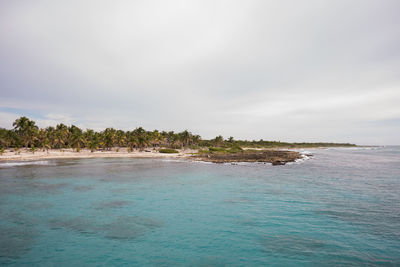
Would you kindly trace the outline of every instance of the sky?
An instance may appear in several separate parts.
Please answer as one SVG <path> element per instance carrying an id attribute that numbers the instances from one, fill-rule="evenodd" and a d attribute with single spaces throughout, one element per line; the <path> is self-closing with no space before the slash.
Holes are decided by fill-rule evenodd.
<path id="1" fill-rule="evenodd" d="M 35 120 L 41 128 L 61 122 L 98 130 L 110 127 L 128 130 L 141 126 L 149 130 L 188 130 L 205 138 L 212 138 L 220 134 L 227 138 L 232 135 L 235 139 L 310 142 L 327 141 L 374 145 L 400 145 L 400 0 L 343 0 L 221 1 L 217 0 L 181 1 L 100 1 L 29 1 L 1 0 L 0 5 L 0 127 L 11 128 L 14 120 L 22 115 Z"/>

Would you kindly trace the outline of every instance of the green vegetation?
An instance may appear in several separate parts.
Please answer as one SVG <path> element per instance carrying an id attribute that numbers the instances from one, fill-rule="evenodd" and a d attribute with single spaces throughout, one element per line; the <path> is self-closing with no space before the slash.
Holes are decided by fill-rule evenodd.
<path id="1" fill-rule="evenodd" d="M 231 153 L 231 154 L 240 152 L 244 151 L 241 147 L 234 145 L 236 146 L 230 146 L 232 147 L 227 146 L 223 147 L 209 147 L 208 150 L 202 149 L 204 150 L 199 150 L 198 154 L 212 154 L 219 153 L 217 154 L 226 153 Z"/>
<path id="2" fill-rule="evenodd" d="M 179 133 L 154 130 L 155 131 L 147 131 L 140 127 L 130 131 L 117 130 L 113 128 L 107 128 L 103 131 L 99 132 L 89 129 L 85 131 L 74 125 L 68 126 L 62 123 L 59 124 L 54 127 L 49 127 L 41 129 L 36 125 L 36 122 L 26 117 L 20 117 L 13 123 L 14 129 L 9 130 L 0 127 L 0 149 L 13 148 L 17 152 L 19 148 L 26 147 L 33 153 L 39 149 L 45 151 L 49 149 L 65 149 L 70 148 L 74 149 L 78 152 L 85 148 L 89 149 L 93 152 L 97 150 L 109 150 L 113 149 L 117 150 L 121 147 L 126 147 L 129 152 L 136 150 L 142 151 L 147 148 L 152 147 L 160 147 L 169 148 L 161 153 L 175 153 L 176 149 L 180 149 L 186 147 L 198 147 L 201 141 L 201 137 L 186 130 Z"/>
<path id="3" fill-rule="evenodd" d="M 226 151 L 229 153 L 237 153 L 243 151 L 243 150 L 242 148 L 238 146 L 235 146 L 230 148 Z"/>
<path id="4" fill-rule="evenodd" d="M 212 152 L 226 152 L 226 148 L 222 147 L 209 147 L 209 151 Z"/>
<path id="5" fill-rule="evenodd" d="M 174 153 L 178 153 L 180 152 L 176 150 L 171 148 L 163 148 L 165 149 L 160 149 L 159 152 L 162 153 L 170 153 L 168 154 Z"/>
<path id="6" fill-rule="evenodd" d="M 39 128 L 34 121 L 26 117 L 19 117 L 13 124 L 14 129 L 8 129 L 0 128 L 0 151 L 12 147 L 17 154 L 20 148 L 27 148 L 33 153 L 39 149 L 46 151 L 50 149 L 65 149 L 70 148 L 74 149 L 78 152 L 85 147 L 93 152 L 97 150 L 110 150 L 114 148 L 125 147 L 130 152 L 136 149 L 141 151 L 150 147 L 161 147 L 160 153 L 176 153 L 176 149 L 188 148 L 199 149 L 201 153 L 236 153 L 242 151 L 242 148 L 292 148 L 317 147 L 356 146 L 353 144 L 321 143 L 291 143 L 276 141 L 267 141 L 261 140 L 257 141 L 237 140 L 230 136 L 226 141 L 221 135 L 209 140 L 204 140 L 198 135 L 193 134 L 187 130 L 177 133 L 173 131 L 147 131 L 141 127 L 135 129 L 130 131 L 117 130 L 113 128 L 107 128 L 103 131 L 97 132 L 91 129 L 83 130 L 74 125 L 68 126 L 62 123 L 59 124 L 54 127 L 50 126 L 46 128 Z"/>
<path id="7" fill-rule="evenodd" d="M 244 141 L 240 140 L 238 141 L 234 141 L 235 144 L 241 147 L 254 148 L 304 148 L 331 147 L 351 147 L 356 146 L 355 144 L 345 143 L 340 143 L 320 142 L 312 143 L 300 142 L 290 143 L 286 142 L 274 141 L 265 141 L 261 139 L 262 140 L 256 141 Z"/>

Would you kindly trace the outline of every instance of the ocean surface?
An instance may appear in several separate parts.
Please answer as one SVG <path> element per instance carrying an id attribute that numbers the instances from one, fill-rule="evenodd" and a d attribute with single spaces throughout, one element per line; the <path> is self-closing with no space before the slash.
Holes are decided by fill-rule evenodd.
<path id="1" fill-rule="evenodd" d="M 380 147 L 376 148 L 344 148 L 309 150 L 303 152 L 315 154 L 313 158 L 282 166 L 254 163 L 231 165 L 159 159 L 96 159 L 52 160 L 29 162 L 0 162 L 0 265 L 23 266 L 284 266 L 400 266 L 400 147 Z"/>

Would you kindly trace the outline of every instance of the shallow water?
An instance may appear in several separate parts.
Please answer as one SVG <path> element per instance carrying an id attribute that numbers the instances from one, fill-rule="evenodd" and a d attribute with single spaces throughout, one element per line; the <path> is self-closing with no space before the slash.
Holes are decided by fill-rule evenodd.
<path id="1" fill-rule="evenodd" d="M 268 164 L 213 164 L 157 159 L 92 159 L 54 160 L 26 163 L 0 163 L 0 265 L 60 266 L 83 265 L 189 266 L 213 266 L 312 265 L 367 265 L 400 266 L 400 147 L 387 147 L 373 149 L 336 149 L 310 150 L 315 156 L 311 159 L 284 166 L 272 166 Z"/>

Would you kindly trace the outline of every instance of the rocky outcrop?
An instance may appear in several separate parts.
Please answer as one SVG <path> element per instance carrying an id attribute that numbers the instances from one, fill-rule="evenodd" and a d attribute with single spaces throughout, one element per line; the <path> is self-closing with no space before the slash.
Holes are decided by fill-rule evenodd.
<path id="1" fill-rule="evenodd" d="M 200 160 L 208 162 L 219 163 L 247 162 L 259 162 L 272 163 L 272 165 L 283 165 L 288 162 L 292 162 L 303 157 L 299 152 L 292 151 L 278 150 L 260 150 L 258 151 L 244 151 L 236 153 L 203 153 L 193 156 L 198 160 Z"/>

